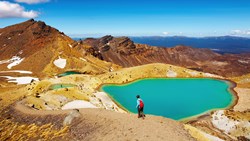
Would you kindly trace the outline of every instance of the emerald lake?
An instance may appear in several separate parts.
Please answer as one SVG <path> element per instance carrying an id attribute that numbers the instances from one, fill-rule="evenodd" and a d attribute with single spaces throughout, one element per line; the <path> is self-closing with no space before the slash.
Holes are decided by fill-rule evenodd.
<path id="1" fill-rule="evenodd" d="M 190 79 L 182 78 L 184 79 L 176 78 L 172 79 L 162 78 L 153 78 L 151 79 L 144 79 L 135 81 L 124 85 L 108 84 L 102 86 L 101 89 L 109 95 L 114 101 L 127 110 L 134 113 L 137 113 L 136 104 L 136 95 L 140 95 L 145 104 L 144 111 L 145 114 L 149 114 L 162 116 L 173 119 L 178 120 L 198 115 L 209 111 L 215 109 L 221 109 L 226 108 L 232 104 L 234 100 L 234 96 L 230 90 L 230 83 L 227 81 L 205 78 L 194 78 Z"/>
<path id="2" fill-rule="evenodd" d="M 76 86 L 72 84 L 53 84 L 55 85 L 51 85 L 49 89 L 51 90 L 55 90 L 63 88 L 68 88 Z"/>
<path id="3" fill-rule="evenodd" d="M 71 75 L 76 74 L 82 74 L 80 72 L 72 71 L 69 71 L 65 72 L 61 74 L 57 75 L 60 77 Z"/>

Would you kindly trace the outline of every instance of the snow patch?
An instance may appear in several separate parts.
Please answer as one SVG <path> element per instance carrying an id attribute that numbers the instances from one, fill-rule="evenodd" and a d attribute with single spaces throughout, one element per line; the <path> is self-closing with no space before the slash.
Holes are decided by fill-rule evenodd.
<path id="1" fill-rule="evenodd" d="M 7 67 L 9 69 L 10 69 L 15 66 L 20 64 L 24 59 L 25 58 L 21 58 L 18 56 L 14 56 L 8 61 L 11 62 Z"/>
<path id="2" fill-rule="evenodd" d="M 55 65 L 60 68 L 63 69 L 66 65 L 67 61 L 66 63 L 66 59 L 64 59 L 60 58 L 60 55 L 59 58 L 60 59 L 58 59 L 53 62 L 54 64 Z"/>
<path id="3" fill-rule="evenodd" d="M 7 73 L 12 72 L 16 72 L 24 74 L 31 74 L 33 73 L 29 71 L 19 70 L 14 70 L 12 71 L 0 71 L 0 73 Z"/>
<path id="4" fill-rule="evenodd" d="M 39 79 L 34 77 L 18 77 L 4 76 L 0 76 L 1 77 L 7 78 L 8 83 L 9 82 L 13 82 L 18 84 L 17 85 L 23 84 L 27 84 L 31 83 L 32 80 L 39 81 Z"/>
<path id="5" fill-rule="evenodd" d="M 12 58 L 8 60 L 4 60 L 0 61 L 0 64 L 9 63 L 10 63 L 20 60 L 21 58 L 17 56 L 13 56 Z"/>
<path id="6" fill-rule="evenodd" d="M 168 76 L 166 77 L 176 77 L 177 75 L 177 73 L 176 72 L 172 70 L 168 70 L 166 75 Z"/>
<path id="7" fill-rule="evenodd" d="M 8 60 L 4 60 L 0 61 L 0 64 L 8 63 L 12 63 L 12 62 L 20 60 L 21 58 L 17 56 L 13 56 L 12 58 Z"/>
<path id="8" fill-rule="evenodd" d="M 62 107 L 62 110 L 72 109 L 87 108 L 97 108 L 97 107 L 90 103 L 90 102 L 82 100 L 75 100 L 70 102 L 69 102 Z"/>
<path id="9" fill-rule="evenodd" d="M 72 45 L 70 44 L 67 45 L 71 48 L 72 48 Z"/>

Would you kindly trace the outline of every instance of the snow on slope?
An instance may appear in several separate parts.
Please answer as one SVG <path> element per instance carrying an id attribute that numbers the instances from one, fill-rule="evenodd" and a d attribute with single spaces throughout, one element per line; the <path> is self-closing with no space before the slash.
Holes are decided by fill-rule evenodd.
<path id="1" fill-rule="evenodd" d="M 16 72 L 24 74 L 31 74 L 33 73 L 29 71 L 19 70 L 14 70 L 10 71 L 0 71 L 0 73 L 7 73 Z"/>
<path id="2" fill-rule="evenodd" d="M 0 64 L 11 63 L 6 67 L 9 69 L 10 69 L 15 66 L 21 63 L 21 62 L 25 59 L 18 56 L 13 56 L 12 58 L 8 60 L 4 60 L 0 61 Z"/>
<path id="3" fill-rule="evenodd" d="M 58 59 L 53 62 L 54 64 L 55 65 L 60 68 L 63 69 L 66 65 L 67 61 L 66 63 L 66 59 L 62 59 L 59 55 L 59 59 Z"/>
<path id="4" fill-rule="evenodd" d="M 6 81 L 11 82 L 17 83 L 17 85 L 23 84 L 27 84 L 31 83 L 32 80 L 39 81 L 39 79 L 34 77 L 18 77 L 4 76 L 0 76 L 1 77 L 7 78 L 8 80 Z"/>

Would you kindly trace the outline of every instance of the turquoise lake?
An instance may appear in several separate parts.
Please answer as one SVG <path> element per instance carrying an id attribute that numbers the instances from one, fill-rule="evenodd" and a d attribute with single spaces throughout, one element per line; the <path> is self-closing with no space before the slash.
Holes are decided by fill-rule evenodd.
<path id="1" fill-rule="evenodd" d="M 76 86 L 72 84 L 53 84 L 55 85 L 51 85 L 49 89 L 54 90 L 60 89 L 63 88 L 68 88 Z"/>
<path id="2" fill-rule="evenodd" d="M 65 72 L 61 74 L 57 75 L 60 77 L 71 75 L 76 74 L 82 74 L 80 72 L 72 71 L 69 71 Z"/>
<path id="3" fill-rule="evenodd" d="M 122 85 L 108 84 L 102 86 L 101 89 L 105 92 L 109 94 L 109 96 L 124 108 L 133 113 L 137 113 L 136 104 L 136 95 L 140 95 L 145 104 L 144 111 L 145 114 L 149 114 L 162 116 L 174 119 L 179 120 L 201 114 L 210 110 L 217 109 L 221 109 L 226 108 L 232 104 L 234 100 L 234 95 L 230 91 L 230 82 L 214 79 L 201 78 L 193 79 L 174 79 L 156 78 L 154 79 L 146 79 L 138 80 L 134 82 Z"/>

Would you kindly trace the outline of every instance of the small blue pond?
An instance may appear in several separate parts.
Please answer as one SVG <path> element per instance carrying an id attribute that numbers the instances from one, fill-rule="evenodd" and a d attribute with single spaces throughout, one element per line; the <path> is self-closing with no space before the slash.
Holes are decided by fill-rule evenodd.
<path id="1" fill-rule="evenodd" d="M 53 84 L 55 85 L 51 85 L 49 89 L 51 90 L 55 90 L 63 88 L 68 88 L 76 86 L 72 84 Z"/>
<path id="2" fill-rule="evenodd" d="M 57 75 L 60 77 L 71 75 L 76 74 L 82 74 L 80 72 L 72 71 L 69 71 L 65 72 L 61 74 Z"/>

